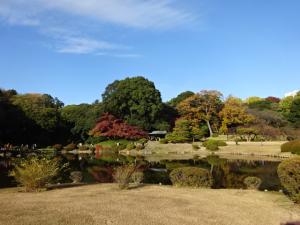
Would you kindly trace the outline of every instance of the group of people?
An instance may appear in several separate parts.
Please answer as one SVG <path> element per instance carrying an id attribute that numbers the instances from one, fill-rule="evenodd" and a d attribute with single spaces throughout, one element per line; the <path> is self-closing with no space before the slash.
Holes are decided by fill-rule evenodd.
<path id="1" fill-rule="evenodd" d="M 31 150 L 35 150 L 37 148 L 37 144 L 32 144 L 30 147 L 27 143 L 26 145 L 22 144 L 19 146 L 13 146 L 12 144 L 8 143 L 9 144 L 5 144 L 5 145 L 0 147 L 0 150 L 3 151 L 7 151 L 16 150 L 25 151 L 31 149 Z"/>

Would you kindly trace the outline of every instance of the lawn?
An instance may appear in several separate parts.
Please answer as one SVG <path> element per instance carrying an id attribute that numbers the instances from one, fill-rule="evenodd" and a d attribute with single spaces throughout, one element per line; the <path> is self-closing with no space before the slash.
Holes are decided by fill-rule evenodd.
<path id="1" fill-rule="evenodd" d="M 280 147 L 283 142 L 241 142 L 237 145 L 233 142 L 227 142 L 228 146 L 220 147 L 220 150 L 215 152 L 214 153 L 219 155 L 224 158 L 233 159 L 246 159 L 259 160 L 280 161 L 284 159 L 292 156 L 291 153 L 285 152 L 281 153 Z M 151 161 L 155 161 L 163 159 L 168 159 L 172 160 L 177 159 L 190 159 L 197 155 L 204 157 L 212 153 L 213 152 L 206 150 L 203 146 L 198 150 L 194 150 L 191 144 L 186 143 L 178 144 L 161 144 L 158 142 L 148 142 L 146 149 L 142 152 L 146 152 L 146 158 Z M 202 143 L 198 143 L 200 147 Z"/>
<path id="2" fill-rule="evenodd" d="M 300 207 L 295 205 L 282 194 L 278 193 L 239 190 L 221 189 L 217 190 L 211 189 L 199 189 L 177 188 L 169 186 L 159 186 L 151 185 L 124 191 L 118 190 L 116 184 L 100 184 L 36 193 L 26 193 L 18 192 L 16 188 L 0 190 L 0 201 L 2 206 L 0 212 L 0 224 L 11 225 L 35 225 L 74 224 L 79 225 L 83 224 L 88 225 L 96 224 L 103 225 L 178 225 L 254 225 L 278 225 L 282 222 L 300 219 Z"/>

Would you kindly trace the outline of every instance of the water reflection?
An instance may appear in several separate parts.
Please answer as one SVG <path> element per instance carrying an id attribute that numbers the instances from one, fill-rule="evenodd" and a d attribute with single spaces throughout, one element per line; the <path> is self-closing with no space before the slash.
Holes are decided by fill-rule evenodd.
<path id="1" fill-rule="evenodd" d="M 208 169 L 214 178 L 214 183 L 213 188 L 245 188 L 243 181 L 247 176 L 254 176 L 258 177 L 263 181 L 259 189 L 280 190 L 280 183 L 276 172 L 279 162 L 240 160 L 230 160 L 222 158 L 216 155 L 211 155 L 204 158 L 195 157 L 188 160 L 164 160 L 157 162 L 151 162 L 145 161 L 144 157 L 140 156 L 137 157 L 121 155 L 110 151 L 104 151 L 99 154 L 62 154 L 57 152 L 53 152 L 42 155 L 50 158 L 57 157 L 64 163 L 69 163 L 68 169 L 61 175 L 60 182 L 70 182 L 69 175 L 71 171 L 81 171 L 83 174 L 83 182 L 91 183 L 96 182 L 104 183 L 107 182 L 113 182 L 112 174 L 115 167 L 128 163 L 139 163 L 144 173 L 144 183 L 157 184 L 171 184 L 168 176 L 171 170 L 180 167 L 193 166 Z M 17 185 L 12 178 L 8 177 L 8 173 L 18 161 L 17 157 L 2 157 L 0 159 L 0 187 L 9 187 Z"/>

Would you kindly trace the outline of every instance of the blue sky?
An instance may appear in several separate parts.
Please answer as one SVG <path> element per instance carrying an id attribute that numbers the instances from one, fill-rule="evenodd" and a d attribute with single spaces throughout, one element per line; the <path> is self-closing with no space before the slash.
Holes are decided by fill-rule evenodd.
<path id="1" fill-rule="evenodd" d="M 142 75 L 155 82 L 165 101 L 186 90 L 199 91 L 203 89 L 217 89 L 226 96 L 230 94 L 244 98 L 253 95 L 264 97 L 272 95 L 281 97 L 287 92 L 300 89 L 300 2 L 296 0 L 253 0 L 249 1 L 233 0 L 190 0 L 184 1 L 172 0 L 34 0 L 0 0 L 0 87 L 6 89 L 13 88 L 22 93 L 33 92 L 48 93 L 69 104 L 86 102 L 90 103 L 99 98 L 105 87 L 114 80 L 130 76 Z"/>

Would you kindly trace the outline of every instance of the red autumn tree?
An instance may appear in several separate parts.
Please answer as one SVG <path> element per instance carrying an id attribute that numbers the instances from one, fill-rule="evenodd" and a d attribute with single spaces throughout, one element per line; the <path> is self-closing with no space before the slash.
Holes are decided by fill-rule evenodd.
<path id="1" fill-rule="evenodd" d="M 276 97 L 270 96 L 265 99 L 265 100 L 272 103 L 279 103 L 281 99 Z"/>
<path id="2" fill-rule="evenodd" d="M 100 136 L 114 139 L 121 138 L 134 140 L 137 139 L 144 138 L 148 135 L 145 132 L 134 126 L 132 126 L 108 113 L 104 113 L 97 122 L 94 128 L 90 131 L 90 135 L 95 136 L 95 137 Z"/>

